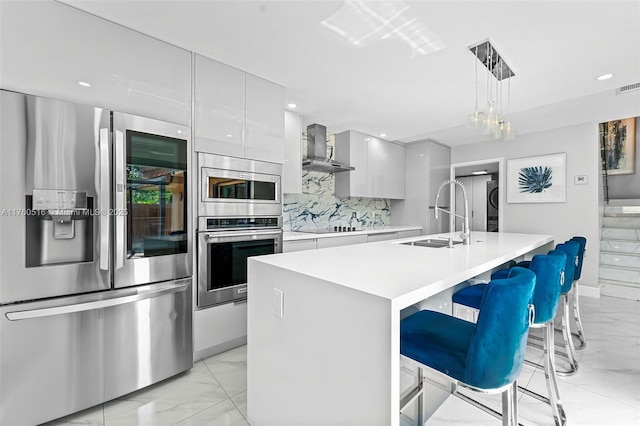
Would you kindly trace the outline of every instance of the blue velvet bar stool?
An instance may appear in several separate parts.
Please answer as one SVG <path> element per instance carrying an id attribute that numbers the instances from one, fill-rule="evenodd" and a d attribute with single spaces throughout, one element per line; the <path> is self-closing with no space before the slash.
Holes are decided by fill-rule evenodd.
<path id="1" fill-rule="evenodd" d="M 528 264 L 530 269 L 536 276 L 536 283 L 532 301 L 535 311 L 535 319 L 530 328 L 543 328 L 543 348 L 544 352 L 543 361 L 547 389 L 549 397 L 545 397 L 523 387 L 518 388 L 525 393 L 550 405 L 554 419 L 556 425 L 566 425 L 566 417 L 560 397 L 555 368 L 554 320 L 558 307 L 561 289 L 564 282 L 564 272 L 567 258 L 565 252 L 558 250 L 552 250 L 546 255 L 536 255 Z M 454 303 L 477 309 L 481 309 L 482 301 L 487 284 L 478 284 L 461 289 L 452 296 Z M 506 273 L 501 271 L 495 275 L 502 276 Z"/>
<path id="2" fill-rule="evenodd" d="M 443 374 L 452 380 L 452 390 L 454 395 L 478 405 L 474 400 L 456 391 L 458 386 L 484 393 L 502 393 L 502 415 L 486 407 L 480 407 L 501 418 L 504 426 L 517 426 L 517 380 L 523 365 L 529 326 L 533 319 L 533 309 L 531 303 L 536 278 L 534 273 L 524 268 L 513 267 L 508 278 L 489 281 L 482 301 L 480 313 L 475 324 L 439 312 L 423 310 L 409 316 L 400 321 L 400 350 L 402 356 L 418 364 L 420 375 L 419 385 L 407 402 L 401 401 L 401 412 L 419 397 L 424 404 L 425 396 L 422 377 L 422 367 L 428 367 Z M 421 409 L 418 420 L 423 424 Z"/>
<path id="3" fill-rule="evenodd" d="M 576 267 L 573 279 L 573 284 L 571 292 L 572 293 L 574 318 L 576 325 L 577 333 L 571 333 L 572 335 L 577 337 L 579 341 L 579 345 L 574 347 L 577 350 L 583 350 L 586 346 L 586 340 L 580 314 L 579 307 L 578 286 L 578 282 L 581 278 L 581 274 L 587 241 L 585 237 L 575 236 L 570 240 L 580 243 L 580 248 L 578 254 L 578 263 Z"/>
<path id="4" fill-rule="evenodd" d="M 572 375 L 576 373 L 578 369 L 578 363 L 576 359 L 574 346 L 570 328 L 569 303 L 569 296 L 573 286 L 574 275 L 578 261 L 578 255 L 580 247 L 579 243 L 570 240 L 556 246 L 556 250 L 564 251 L 567 257 L 565 269 L 565 278 L 564 283 L 561 289 L 561 294 L 558 308 L 561 313 L 561 328 L 563 336 L 565 351 L 564 353 L 558 352 L 557 353 L 568 360 L 569 366 L 568 370 L 556 370 L 559 375 Z"/>
<path id="5" fill-rule="evenodd" d="M 575 349 L 571 335 L 570 327 L 569 306 L 569 296 L 573 286 L 574 277 L 576 269 L 579 264 L 579 256 L 580 244 L 575 241 L 569 240 L 564 243 L 557 244 L 555 249 L 565 252 L 567 259 L 565 267 L 565 277 L 564 284 L 561 290 L 561 295 L 558 309 L 561 314 L 561 319 L 560 326 L 563 337 L 564 352 L 556 351 L 556 354 L 561 356 L 567 359 L 569 366 L 567 370 L 556 369 L 557 373 L 561 375 L 571 375 L 577 373 L 578 365 L 575 354 Z M 492 275 L 492 279 L 501 279 L 507 272 L 501 269 Z M 530 261 L 525 261 L 517 263 L 517 266 L 524 267 L 528 267 Z M 542 349 L 542 347 L 532 344 Z"/>

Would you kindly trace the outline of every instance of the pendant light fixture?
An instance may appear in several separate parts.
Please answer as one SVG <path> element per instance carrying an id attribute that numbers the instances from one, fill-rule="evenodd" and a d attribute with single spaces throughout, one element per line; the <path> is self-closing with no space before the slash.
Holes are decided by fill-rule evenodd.
<path id="1" fill-rule="evenodd" d="M 486 68 L 486 110 L 478 111 L 478 91 L 477 62 L 475 62 L 475 111 L 467 116 L 467 127 L 476 129 L 492 139 L 514 140 L 515 136 L 514 128 L 510 120 L 510 80 L 515 74 L 507 64 L 491 42 L 487 39 L 468 48 L 474 55 Z M 505 112 L 503 87 L 504 80 L 508 80 L 507 89 L 507 95 L 506 116 Z"/>

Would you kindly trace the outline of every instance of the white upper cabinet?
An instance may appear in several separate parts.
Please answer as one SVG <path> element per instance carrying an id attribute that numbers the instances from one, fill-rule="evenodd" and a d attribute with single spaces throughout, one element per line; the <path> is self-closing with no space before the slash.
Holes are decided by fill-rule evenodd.
<path id="1" fill-rule="evenodd" d="M 191 53 L 187 51 L 55 1 L 35 1 L 15 2 L 1 1 L 0 6 L 0 86 L 5 89 L 126 112 L 189 126 L 191 122 Z M 82 86 L 78 82 L 90 83 L 90 87 Z"/>
<path id="2" fill-rule="evenodd" d="M 242 71 L 200 55 L 195 55 L 195 83 L 194 87 L 195 107 L 194 139 L 196 151 L 213 153 L 241 158 L 245 156 L 244 138 L 243 136 L 245 124 L 245 78 L 246 74 Z"/>
<path id="3" fill-rule="evenodd" d="M 354 171 L 336 174 L 335 185 L 335 194 L 339 197 L 356 197 L 401 199 L 405 198 L 405 147 L 385 140 L 355 131 L 347 131 L 336 135 L 336 159 L 355 167 Z"/>
<path id="4" fill-rule="evenodd" d="M 301 152 L 302 136 L 302 119 L 301 115 L 290 111 L 285 111 L 284 116 L 284 142 L 285 146 L 284 151 L 285 161 L 283 166 L 282 187 L 282 192 L 292 194 L 302 193 L 302 156 Z"/>
<path id="5" fill-rule="evenodd" d="M 245 118 L 246 134 L 246 158 L 280 163 L 284 163 L 284 88 L 268 81 L 250 74 L 246 74 L 246 114 Z"/>
<path id="6" fill-rule="evenodd" d="M 367 137 L 367 172 L 370 190 L 373 197 L 378 198 L 403 199 L 405 196 L 405 147 L 397 144 L 373 137 Z"/>
<path id="7" fill-rule="evenodd" d="M 280 163 L 284 163 L 284 88 L 275 84 L 201 55 L 195 55 L 195 112 L 194 135 L 196 151 Z"/>
<path id="8" fill-rule="evenodd" d="M 342 172 L 335 174 L 335 195 L 342 198 L 357 197 L 361 197 L 372 198 L 373 196 L 369 182 L 367 168 L 367 140 L 368 136 L 362 133 L 354 131 L 346 131 L 335 135 L 335 154 L 334 158 L 341 163 L 349 165 L 356 169 L 349 172 Z"/>

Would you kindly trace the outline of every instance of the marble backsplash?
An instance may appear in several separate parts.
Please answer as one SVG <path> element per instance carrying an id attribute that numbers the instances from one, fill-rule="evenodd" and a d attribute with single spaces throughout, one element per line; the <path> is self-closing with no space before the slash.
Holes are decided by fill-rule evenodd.
<path id="1" fill-rule="evenodd" d="M 283 194 L 283 229 L 287 231 L 308 230 L 321 230 L 332 229 L 336 226 L 354 227 L 358 229 L 372 228 L 390 225 L 390 201 L 386 199 L 354 198 L 337 198 L 333 195 L 335 179 L 333 174 L 303 171 L 302 182 L 302 194 Z"/>

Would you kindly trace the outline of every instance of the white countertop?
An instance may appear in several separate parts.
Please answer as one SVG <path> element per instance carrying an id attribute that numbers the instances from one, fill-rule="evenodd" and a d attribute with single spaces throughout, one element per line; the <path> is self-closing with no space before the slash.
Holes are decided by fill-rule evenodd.
<path id="1" fill-rule="evenodd" d="M 263 262 L 349 288 L 390 300 L 396 308 L 402 308 L 429 297 L 460 282 L 478 275 L 554 240 L 552 235 L 501 233 L 472 232 L 472 244 L 467 246 L 459 244 L 451 248 L 434 248 L 406 245 L 400 243 L 429 238 L 424 236 L 396 240 L 255 257 L 255 261 Z M 429 236 L 433 238 L 452 236 L 459 240 L 459 232 Z"/>
<path id="2" fill-rule="evenodd" d="M 297 231 L 283 231 L 283 241 L 290 241 L 312 239 L 327 238 L 343 236 L 358 235 L 364 235 L 386 233 L 403 231 L 422 230 L 422 226 L 381 226 L 383 227 L 370 228 L 366 228 L 357 231 L 339 232 L 317 233 L 313 233 Z"/>

